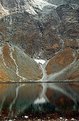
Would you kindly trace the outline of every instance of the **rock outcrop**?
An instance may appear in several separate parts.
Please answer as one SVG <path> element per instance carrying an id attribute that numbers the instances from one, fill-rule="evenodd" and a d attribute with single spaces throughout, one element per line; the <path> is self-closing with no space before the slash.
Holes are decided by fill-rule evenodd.
<path id="1" fill-rule="evenodd" d="M 51 103 L 55 106 L 58 111 L 74 111 L 74 106 L 77 111 L 79 108 L 79 83 L 78 85 L 79 79 L 79 2 L 76 0 L 62 0 L 58 2 L 57 0 L 25 0 L 0 0 L 0 90 L 2 90 L 0 93 L 0 109 L 1 113 L 13 114 L 17 115 L 24 112 L 28 107 L 29 105 L 34 103 L 38 99 L 44 98 L 44 101 Z M 42 59 L 46 61 L 45 64 L 38 64 L 32 59 Z"/>
<path id="2" fill-rule="evenodd" d="M 79 48 L 79 38 L 78 40 L 79 36 L 79 31 L 78 27 L 79 29 L 78 15 L 78 10 L 73 8 L 71 5 L 67 4 L 68 5 L 62 5 L 57 8 L 57 12 L 60 17 L 61 23 L 59 27 L 59 32 L 61 35 L 64 41 L 66 47 L 67 46 L 72 47 L 72 48 L 77 49 Z"/>
<path id="3" fill-rule="evenodd" d="M 21 110 L 20 109 L 20 106 L 23 106 L 21 112 L 23 109 L 24 111 L 23 107 L 24 109 L 23 103 L 25 106 L 25 108 L 35 100 L 39 95 L 42 89 L 42 87 L 38 84 L 29 83 L 32 79 L 32 82 L 41 78 L 42 78 L 42 74 L 41 70 L 38 65 L 37 65 L 35 61 L 34 61 L 27 55 L 22 52 L 22 50 L 15 46 L 7 44 L 4 44 L 4 45 L 0 47 L 0 91 L 1 89 L 0 96 L 0 111 L 7 112 L 18 109 L 17 110 L 16 114 L 21 113 L 17 111 Z M 7 105 L 7 107 L 5 107 L 5 102 Z M 20 84 L 21 81 L 24 84 Z M 32 97 L 33 95 L 33 99 Z"/>
<path id="4" fill-rule="evenodd" d="M 63 51 L 58 53 L 51 59 L 50 60 L 47 64 L 46 69 L 46 73 L 52 78 L 48 79 L 50 80 L 55 83 L 52 83 L 54 84 L 50 84 L 49 88 L 47 89 L 46 94 L 47 97 L 51 103 L 56 105 L 58 108 L 59 106 L 58 110 L 60 109 L 62 111 L 66 111 L 70 112 L 73 111 L 74 103 L 74 99 L 77 100 L 79 100 L 79 96 L 78 98 L 79 92 L 79 88 L 78 90 L 79 86 L 78 82 L 79 80 L 79 58 L 78 60 L 79 53 L 74 53 L 74 52 L 71 48 L 67 48 Z M 69 94 L 73 96 L 65 95 L 66 94 L 68 94 L 66 93 L 70 92 L 71 93 Z M 78 108 L 78 104 L 76 108 L 75 106 L 76 110 Z M 56 83 L 54 82 L 58 82 Z M 64 91 L 65 89 L 65 93 Z M 74 65 L 75 64 L 77 65 Z M 73 100 L 72 98 L 73 97 Z"/>
<path id="5" fill-rule="evenodd" d="M 5 8 L 0 4 L 0 18 L 5 16 L 8 15 L 9 15 L 9 11 L 7 9 L 3 9 Z"/>

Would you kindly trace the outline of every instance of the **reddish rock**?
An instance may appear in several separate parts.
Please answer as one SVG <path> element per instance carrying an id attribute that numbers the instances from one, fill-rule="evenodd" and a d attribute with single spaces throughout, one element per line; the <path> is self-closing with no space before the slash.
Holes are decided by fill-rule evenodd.
<path id="1" fill-rule="evenodd" d="M 48 75 L 52 73 L 58 72 L 63 69 L 71 63 L 72 63 L 74 59 L 73 54 L 73 50 L 71 48 L 67 48 L 64 50 L 59 52 L 51 59 L 50 60 L 47 65 L 46 68 L 47 73 Z"/>
<path id="2" fill-rule="evenodd" d="M 33 80 L 37 80 L 42 78 L 42 73 L 37 63 L 27 55 L 20 49 L 16 46 L 11 45 L 7 44 L 4 44 L 4 45 L 0 47 L 0 91 L 1 89 L 0 96 L 0 111 L 1 109 L 4 113 L 5 111 L 9 113 L 9 111 L 16 109 L 17 110 L 16 115 L 19 111 L 20 114 L 19 110 L 24 111 L 24 105 L 27 109 L 28 105 L 29 105 L 38 97 L 42 90 L 42 86 L 39 85 L 41 84 L 25 83 L 20 84 L 17 82 L 26 82 L 32 80 L 33 83 Z M 13 82 L 15 83 L 12 83 Z"/>

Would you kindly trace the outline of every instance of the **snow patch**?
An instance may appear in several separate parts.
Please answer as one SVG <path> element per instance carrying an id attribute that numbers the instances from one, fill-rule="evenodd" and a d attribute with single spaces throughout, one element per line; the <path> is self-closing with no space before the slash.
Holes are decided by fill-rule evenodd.
<path id="1" fill-rule="evenodd" d="M 38 64 L 41 63 L 39 64 L 44 64 L 46 61 L 42 59 L 34 59 Z"/>

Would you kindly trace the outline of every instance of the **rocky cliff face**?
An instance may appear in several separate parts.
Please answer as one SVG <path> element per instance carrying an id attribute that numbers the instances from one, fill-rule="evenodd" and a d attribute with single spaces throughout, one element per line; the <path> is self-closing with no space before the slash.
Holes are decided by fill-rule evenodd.
<path id="1" fill-rule="evenodd" d="M 0 3 L 0 18 L 9 14 L 9 11 L 5 9 L 4 8 Z"/>
<path id="2" fill-rule="evenodd" d="M 1 91 L 0 96 L 0 110 L 2 115 L 7 114 L 5 115 L 15 116 L 25 112 L 31 104 L 36 103 L 34 104 L 38 104 L 40 102 L 36 99 L 45 99 L 40 103 L 44 103 L 47 102 L 52 103 L 52 108 L 51 106 L 52 110 L 54 105 L 59 111 L 64 111 L 62 112 L 66 113 L 66 111 L 73 112 L 71 111 L 76 111 L 78 107 L 79 97 L 79 83 L 78 85 L 79 77 L 79 53 L 75 53 L 75 52 L 73 49 L 69 48 L 67 48 L 61 52 L 59 52 L 52 58 L 43 65 L 39 65 L 32 59 L 21 50 L 23 49 L 19 49 L 16 45 L 6 43 L 0 46 L 0 87 Z M 41 111 L 43 110 L 44 112 L 44 109 L 41 109 Z M 75 105 L 75 110 L 74 108 Z"/>
<path id="3" fill-rule="evenodd" d="M 59 1 L 55 0 L 4 0 L 0 0 L 0 82 L 6 82 L 6 84 L 1 84 L 0 89 L 3 91 L 0 94 L 0 109 L 1 113 L 6 111 L 12 114 L 12 112 L 16 113 L 17 115 L 24 112 L 28 107 L 32 103 L 38 98 L 44 98 L 45 101 L 50 102 L 60 111 L 63 110 L 64 112 L 69 110 L 72 111 L 78 108 L 79 98 L 79 83 L 78 85 L 79 77 L 79 12 L 79 5 L 78 1 L 68 0 L 64 1 L 64 0 Z M 37 64 L 33 59 L 41 59 L 45 60 L 45 64 Z M 19 82 L 12 85 L 7 84 L 7 82 Z M 45 81 L 46 84 L 40 83 Z M 25 84 L 19 84 L 23 83 L 25 80 Z M 47 82 L 52 82 L 50 83 L 46 83 Z M 30 82 L 31 79 L 31 84 Z"/>
<path id="4" fill-rule="evenodd" d="M 55 1 L 52 1 L 52 3 L 45 1 L 41 1 L 39 2 L 38 0 L 34 1 L 10 1 L 12 0 L 7 1 L 3 0 L 5 1 L 1 1 L 1 4 L 4 9 L 4 12 L 1 13 L 3 14 L 2 16 L 9 14 L 8 16 L 3 17 L 0 21 L 1 24 L 0 25 L 1 34 L 0 34 L 4 40 L 5 41 L 9 41 L 14 43 L 19 44 L 19 46 L 23 48 L 26 53 L 27 53 L 32 57 L 37 57 L 37 56 L 44 59 L 48 59 L 50 58 L 57 52 L 62 48 L 64 42 L 64 46 L 67 47 L 69 46 L 74 48 L 78 48 L 78 26 L 78 3 L 77 6 L 77 7 L 73 7 L 76 6 L 76 4 L 75 2 L 72 6 L 73 2 L 71 0 L 71 4 L 66 4 L 66 2 L 62 1 L 61 4 L 65 4 L 64 5 L 60 5 L 60 3 L 56 2 L 58 3 L 57 5 Z M 7 10 L 8 12 L 7 14 L 6 12 Z M 19 10 L 18 8 L 19 5 Z M 6 8 L 6 11 L 5 10 Z"/>
<path id="5" fill-rule="evenodd" d="M 52 55 L 49 56 L 49 51 L 52 51 L 53 54 L 55 50 L 56 51 L 57 51 L 61 48 L 60 46 L 60 42 L 59 44 L 60 39 L 57 34 L 57 26 L 59 22 L 59 18 L 57 14 L 55 9 L 56 7 L 57 6 L 44 1 L 41 1 L 40 4 L 38 0 L 37 1 L 36 0 L 34 5 L 34 2 L 35 1 L 29 1 L 31 2 L 26 1 L 25 4 L 22 4 L 26 7 L 21 10 L 22 5 L 21 5 L 19 0 L 19 11 L 16 5 L 18 1 L 14 2 L 15 3 L 14 5 L 11 1 L 5 1 L 1 2 L 4 7 L 5 8 L 9 10 L 9 16 L 5 16 L 5 17 L 1 19 L 1 23 L 2 23 L 0 28 L 1 28 L 3 32 L 1 32 L 5 39 L 5 42 L 6 41 L 11 41 L 20 45 L 25 51 L 27 53 L 31 56 L 33 57 L 34 56 L 36 57 L 37 55 L 41 57 L 39 58 L 50 58 Z M 54 42 L 54 47 L 56 44 L 56 48 L 54 50 L 53 43 L 53 38 L 55 39 Z M 35 11 L 36 12 L 32 14 L 33 11 Z M 27 7 L 26 5 L 28 5 L 28 9 Z M 31 10 L 30 8 L 31 6 L 32 8 Z M 5 34 L 6 34 L 6 38 L 5 38 Z M 47 29 L 50 28 L 50 30 Z M 15 11 L 12 10 L 14 9 Z M 9 3 L 11 2 L 11 4 Z M 42 7 L 41 5 L 42 3 Z M 30 33 L 30 37 L 29 35 Z M 57 43 L 58 41 L 58 45 Z M 10 7 L 9 5 L 10 4 Z M 29 9 L 29 12 L 28 10 Z M 18 36 L 19 35 L 21 36 Z M 24 39 L 21 39 L 22 38 Z M 50 49 L 51 47 L 51 50 Z"/>

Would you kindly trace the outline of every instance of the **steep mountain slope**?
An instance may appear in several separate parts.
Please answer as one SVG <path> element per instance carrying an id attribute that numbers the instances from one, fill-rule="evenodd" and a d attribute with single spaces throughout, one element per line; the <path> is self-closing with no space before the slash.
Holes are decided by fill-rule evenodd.
<path id="1" fill-rule="evenodd" d="M 24 112 L 28 107 L 32 102 L 32 104 L 38 100 L 44 99 L 44 102 L 48 102 L 53 104 L 58 111 L 62 111 L 64 112 L 68 111 L 72 112 L 79 109 L 79 80 L 79 5 L 78 1 L 68 0 L 48 0 L 0 0 L 0 84 L 0 90 L 2 90 L 0 93 L 0 110 L 3 115 L 6 111 L 8 115 L 12 114 L 17 115 Z M 40 59 L 43 59 L 44 64 L 37 64 L 33 59 L 40 61 Z"/>
<path id="2" fill-rule="evenodd" d="M 32 59 L 21 50 L 21 49 L 14 45 L 11 45 L 7 43 L 3 44 L 5 45 L 1 45 L 0 50 L 0 89 L 2 90 L 0 94 L 0 108 L 1 114 L 3 111 L 3 115 L 6 112 L 12 116 L 12 114 L 17 115 L 22 113 L 27 109 L 29 105 L 33 104 L 36 99 L 42 99 L 42 97 L 45 101 L 50 103 L 50 102 L 57 108 L 61 111 L 61 110 L 65 112 L 69 110 L 72 111 L 74 110 L 74 104 L 76 109 L 77 108 L 78 108 L 77 102 L 79 102 L 79 86 L 78 82 L 79 78 L 79 53 L 74 53 L 73 49 L 69 48 L 67 48 L 61 52 L 60 52 L 57 54 L 51 59 L 43 65 L 39 65 Z M 67 104 L 65 105 L 65 104 L 67 101 Z M 64 107 L 64 105 L 66 106 L 67 107 Z"/>
<path id="3" fill-rule="evenodd" d="M 42 74 L 41 70 L 35 61 L 31 59 L 28 55 L 24 54 L 18 47 L 12 45 L 8 45 L 7 43 L 0 47 L 0 91 L 1 89 L 0 96 L 0 111 L 4 110 L 9 111 L 11 111 L 16 102 L 17 103 L 16 106 L 17 112 L 15 113 L 18 113 L 20 106 L 24 104 L 21 110 L 25 107 L 24 106 L 27 108 L 27 106 L 33 102 L 38 96 L 40 94 L 42 87 L 38 84 L 34 84 L 36 85 L 29 83 L 31 84 L 26 83 L 24 84 L 20 84 L 20 82 L 26 82 L 32 80 L 32 82 L 41 78 L 42 78 Z M 7 103 L 7 107 L 5 107 L 5 103 Z"/>

